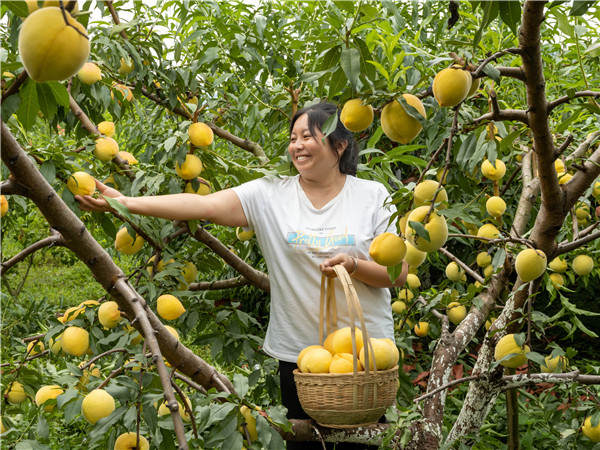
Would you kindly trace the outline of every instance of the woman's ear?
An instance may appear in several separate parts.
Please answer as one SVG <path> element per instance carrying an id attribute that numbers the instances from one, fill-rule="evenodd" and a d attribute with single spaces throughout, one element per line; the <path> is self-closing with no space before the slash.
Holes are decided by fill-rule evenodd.
<path id="1" fill-rule="evenodd" d="M 338 142 L 337 147 L 337 151 L 340 156 L 342 155 L 345 150 L 348 146 L 348 141 L 345 140 L 343 141 Z"/>

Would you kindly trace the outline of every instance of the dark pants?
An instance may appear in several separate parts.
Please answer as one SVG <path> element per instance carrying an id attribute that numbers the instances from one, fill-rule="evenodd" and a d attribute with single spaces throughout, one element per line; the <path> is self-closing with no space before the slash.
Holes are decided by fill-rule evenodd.
<path id="1" fill-rule="evenodd" d="M 287 419 L 310 419 L 301 406 L 298 397 L 296 386 L 294 381 L 293 372 L 297 367 L 296 363 L 292 363 L 281 361 L 279 363 L 282 403 L 288 410 Z M 352 443 L 326 443 L 326 449 L 345 450 L 375 450 L 379 447 Z M 323 446 L 321 442 L 299 442 L 287 441 L 287 450 L 323 450 Z"/>

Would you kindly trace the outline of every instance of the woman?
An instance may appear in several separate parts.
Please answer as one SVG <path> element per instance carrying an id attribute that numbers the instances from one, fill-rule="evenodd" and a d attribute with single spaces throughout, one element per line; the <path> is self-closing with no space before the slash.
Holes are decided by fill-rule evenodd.
<path id="1" fill-rule="evenodd" d="M 287 177 L 266 177 L 208 195 L 182 194 L 142 197 L 125 197 L 117 191 L 97 182 L 98 189 L 102 195 L 116 199 L 133 213 L 175 220 L 205 219 L 217 224 L 234 227 L 246 227 L 254 230 L 267 265 L 271 290 L 270 317 L 264 343 L 264 351 L 280 361 L 282 404 L 288 408 L 288 418 L 307 418 L 299 403 L 292 374 L 298 354 L 306 346 L 319 343 L 318 323 L 321 273 L 334 278 L 333 266 L 341 263 L 356 282 L 355 287 L 362 306 L 368 332 L 373 337 L 394 339 L 389 288 L 403 285 L 408 271 L 406 265 L 398 279 L 391 283 L 386 268 L 369 259 L 368 248 L 374 236 L 389 230 L 390 212 L 383 206 L 388 193 L 381 183 L 355 178 L 359 150 L 352 133 L 345 128 L 339 119 L 339 111 L 334 104 L 319 103 L 300 110 L 293 117 L 290 128 L 289 156 L 299 175 Z M 97 198 L 76 196 L 82 209 L 92 211 L 109 211 L 110 207 L 102 197 Z M 333 114 L 338 114 L 337 128 L 325 138 L 321 131 L 322 125 Z M 348 325 L 346 303 L 338 301 L 338 324 L 340 328 Z M 289 443 L 288 448 L 309 449 L 310 443 Z M 336 299 L 344 299 L 343 289 L 336 282 Z"/>

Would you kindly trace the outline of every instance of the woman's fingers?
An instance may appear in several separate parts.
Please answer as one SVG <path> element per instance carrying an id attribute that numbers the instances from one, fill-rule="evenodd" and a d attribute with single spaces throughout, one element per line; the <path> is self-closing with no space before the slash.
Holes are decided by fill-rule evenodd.
<path id="1" fill-rule="evenodd" d="M 79 203 L 80 209 L 87 211 L 105 211 L 109 210 L 108 204 L 105 199 L 101 197 L 97 198 L 94 198 L 88 195 L 82 196 L 76 195 L 75 198 Z"/>
<path id="2" fill-rule="evenodd" d="M 104 184 L 98 180 L 96 178 L 96 187 L 101 195 L 103 195 L 112 198 L 116 198 L 122 195 L 119 191 Z"/>
<path id="3" fill-rule="evenodd" d="M 354 263 L 350 256 L 345 254 L 339 254 L 322 262 L 319 267 L 321 271 L 324 275 L 328 277 L 333 278 L 337 276 L 334 270 L 333 271 L 333 266 L 340 264 L 344 265 L 347 271 L 352 271 L 349 268 L 350 263 L 347 261 L 350 261 L 353 265 Z"/>

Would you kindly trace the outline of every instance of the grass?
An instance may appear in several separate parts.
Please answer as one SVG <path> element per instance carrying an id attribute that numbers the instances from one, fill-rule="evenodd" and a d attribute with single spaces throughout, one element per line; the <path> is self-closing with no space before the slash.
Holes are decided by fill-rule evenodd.
<path id="1" fill-rule="evenodd" d="M 84 300 L 97 298 L 105 294 L 102 286 L 94 281 L 90 271 L 82 261 L 73 261 L 68 267 L 55 258 L 44 258 L 36 255 L 18 297 L 45 298 L 49 303 L 60 307 L 77 305 Z M 27 262 L 23 262 L 6 275 L 6 280 L 13 290 L 18 288 L 26 274 Z"/>

